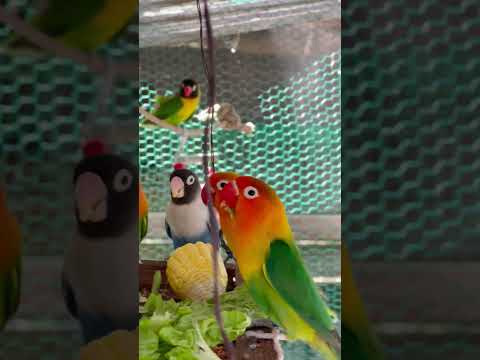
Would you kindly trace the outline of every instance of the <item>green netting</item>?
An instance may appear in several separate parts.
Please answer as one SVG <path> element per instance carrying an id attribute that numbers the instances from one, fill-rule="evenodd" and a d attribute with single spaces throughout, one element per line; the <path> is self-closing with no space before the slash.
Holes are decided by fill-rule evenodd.
<path id="1" fill-rule="evenodd" d="M 138 83 L 122 81 L 116 83 L 108 107 L 109 114 L 93 118 L 89 115 L 97 110 L 99 83 L 103 79 L 91 73 L 84 67 L 61 58 L 34 59 L 27 57 L 12 57 L 0 52 L 0 124 L 0 181 L 6 184 L 10 207 L 19 217 L 24 234 L 25 255 L 57 255 L 62 253 L 74 227 L 72 207 L 72 175 L 75 164 L 81 157 L 82 132 L 88 127 L 103 124 L 131 124 L 137 116 L 137 110 L 134 105 L 138 96 Z M 123 35 L 107 47 L 101 49 L 101 54 L 114 60 L 134 58 L 138 52 L 138 26 L 135 19 Z M 118 146 L 115 150 L 137 162 L 137 145 Z M 20 15 L 28 17 L 34 14 L 30 2 L 22 1 L 11 1 L 21 10 Z M 10 31 L 6 27 L 0 26 L 0 41 L 4 40 Z M 131 125 L 134 133 L 136 125 Z"/>
<path id="2" fill-rule="evenodd" d="M 478 220 L 480 216 L 479 180 L 480 162 L 478 158 L 480 125 L 478 118 L 480 85 L 479 36 L 480 21 L 478 0 L 466 0 L 443 6 L 433 1 L 414 2 L 404 1 L 381 2 L 381 6 L 372 5 L 370 1 L 356 1 L 342 11 L 342 102 L 342 136 L 343 204 L 345 212 L 342 225 L 343 237 L 351 247 L 352 258 L 361 259 L 383 258 L 392 259 L 478 259 L 480 252 Z"/>
<path id="3" fill-rule="evenodd" d="M 257 128 L 252 136 L 220 130 L 214 131 L 217 170 L 231 170 L 265 179 L 275 188 L 285 204 L 289 213 L 302 214 L 340 213 L 341 176 L 340 145 L 341 141 L 340 110 L 340 53 L 334 53 L 314 59 L 305 64 L 292 64 L 277 56 L 237 54 L 233 58 L 231 52 L 221 49 L 217 54 L 218 102 L 231 102 L 244 121 L 252 121 Z M 162 93 L 176 88 L 178 80 L 186 76 L 195 76 L 205 90 L 198 48 L 159 48 L 141 51 L 141 73 L 140 104 L 149 107 L 152 103 L 156 92 Z M 164 209 L 169 197 L 167 182 L 179 145 L 179 136 L 168 129 L 148 130 L 140 128 L 140 157 L 141 179 L 153 211 L 160 211 Z M 202 138 L 189 138 L 185 148 L 185 155 L 200 158 Z M 185 128 L 197 128 L 203 126 L 198 119 L 192 119 Z M 190 167 L 200 175 L 201 168 L 198 162 Z"/>

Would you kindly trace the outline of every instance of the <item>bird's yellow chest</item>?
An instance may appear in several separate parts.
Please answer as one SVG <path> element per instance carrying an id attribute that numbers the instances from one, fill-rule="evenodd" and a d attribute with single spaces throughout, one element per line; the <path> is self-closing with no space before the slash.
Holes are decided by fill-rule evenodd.
<path id="1" fill-rule="evenodd" d="M 193 115 L 193 114 L 196 110 L 198 107 L 200 98 L 190 99 L 188 99 L 182 98 L 182 103 L 183 105 L 181 109 L 178 113 L 177 116 L 180 118 L 184 119 L 188 118 Z"/>

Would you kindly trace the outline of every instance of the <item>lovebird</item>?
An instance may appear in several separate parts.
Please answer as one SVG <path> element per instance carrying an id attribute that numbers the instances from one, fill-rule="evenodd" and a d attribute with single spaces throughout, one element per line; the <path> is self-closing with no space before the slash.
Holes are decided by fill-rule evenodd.
<path id="1" fill-rule="evenodd" d="M 189 120 L 194 115 L 198 108 L 200 103 L 201 93 L 199 85 L 193 79 L 184 79 L 180 85 L 178 94 L 173 96 L 157 96 L 152 114 L 159 119 L 164 121 L 173 126 L 179 126 Z M 144 119 L 141 126 L 148 127 L 157 127 L 157 125 L 153 124 L 146 119 Z"/>
<path id="2" fill-rule="evenodd" d="M 171 174 L 169 179 L 171 200 L 167 206 L 166 212 L 165 223 L 166 234 L 172 241 L 175 249 L 180 247 L 188 243 L 202 242 L 207 243 L 211 243 L 211 236 L 209 226 L 209 217 L 208 210 L 202 201 L 201 196 L 201 189 L 199 180 L 195 173 L 184 166 L 184 164 L 178 163 L 174 165 L 174 170 Z"/>
<path id="3" fill-rule="evenodd" d="M 125 0 L 121 1 L 111 0 L 87 0 L 72 2 L 60 0 L 49 0 L 44 8 L 30 20 L 30 24 L 40 31 L 53 38 L 62 42 L 68 47 L 75 48 L 87 52 L 92 52 L 110 41 L 127 26 L 130 20 L 136 13 L 138 6 L 138 0 Z M 37 53 L 41 50 L 22 37 L 12 33 L 5 44 L 8 51 L 14 51 Z"/>
<path id="4" fill-rule="evenodd" d="M 249 176 L 241 176 L 226 184 L 220 192 L 215 195 L 215 206 L 219 212 L 221 225 L 226 240 L 236 259 L 241 275 L 252 297 L 265 313 L 285 330 L 290 339 L 303 341 L 322 354 L 325 360 L 341 359 L 340 340 L 335 325 L 336 314 L 326 305 L 326 298 L 316 286 L 305 266 L 294 240 L 283 204 L 273 189 L 263 181 Z"/>
<path id="5" fill-rule="evenodd" d="M 141 183 L 139 181 L 139 225 L 140 241 L 144 239 L 148 232 L 148 201 L 142 187 Z"/>
<path id="6" fill-rule="evenodd" d="M 16 312 L 20 302 L 21 280 L 21 254 L 22 240 L 21 231 L 18 223 L 14 216 L 8 211 L 5 194 L 0 187 L 0 331 L 3 329 L 7 322 Z"/>
<path id="7" fill-rule="evenodd" d="M 194 243 L 198 242 L 211 243 L 212 241 L 210 229 L 210 222 L 208 208 L 202 200 L 202 193 L 201 186 L 198 177 L 181 163 L 174 164 L 175 169 L 170 176 L 170 191 L 171 201 L 167 206 L 165 222 L 165 227 L 167 235 L 172 241 L 175 249 L 189 243 Z M 221 246 L 226 249 L 227 255 L 226 261 L 230 260 L 231 256 L 223 238 L 222 230 L 219 230 L 219 237 Z"/>
<path id="8" fill-rule="evenodd" d="M 62 286 L 66 305 L 71 315 L 79 321 L 84 342 L 88 343 L 96 339 L 106 336 L 116 330 L 134 330 L 138 325 L 138 195 L 139 182 L 137 167 L 122 157 L 107 152 L 101 142 L 91 141 L 84 148 L 84 157 L 76 167 L 74 173 L 74 199 L 77 228 L 66 252 L 62 273 Z"/>
<path id="9" fill-rule="evenodd" d="M 341 261 L 342 281 L 342 329 L 343 349 L 342 353 L 345 360 L 383 360 L 385 358 L 380 345 L 370 324 L 357 288 L 354 282 L 350 259 L 346 245 L 342 241 L 342 257 Z"/>

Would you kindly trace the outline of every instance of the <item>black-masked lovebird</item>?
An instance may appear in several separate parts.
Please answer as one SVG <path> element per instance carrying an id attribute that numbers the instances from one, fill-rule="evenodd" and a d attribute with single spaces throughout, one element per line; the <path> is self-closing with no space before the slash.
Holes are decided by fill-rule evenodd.
<path id="1" fill-rule="evenodd" d="M 342 354 L 344 360 L 384 360 L 385 358 L 379 342 L 371 326 L 354 280 L 351 265 L 351 260 L 346 245 L 342 242 L 341 266 L 342 270 L 342 331 L 343 350 Z"/>
<path id="2" fill-rule="evenodd" d="M 170 192 L 171 200 L 167 207 L 166 213 L 165 226 L 167 235 L 172 241 L 175 249 L 187 244 L 199 242 L 211 243 L 212 241 L 210 222 L 208 208 L 204 200 L 205 190 L 202 189 L 198 178 L 192 171 L 186 168 L 184 164 L 178 163 L 174 165 L 175 170 L 170 174 Z M 232 258 L 231 253 L 225 243 L 221 229 L 219 235 L 220 245 L 225 249 L 227 256 L 226 261 Z"/>
<path id="3" fill-rule="evenodd" d="M 327 305 L 325 296 L 316 286 L 305 266 L 294 240 L 283 204 L 273 189 L 263 181 L 249 176 L 241 176 L 229 182 L 215 196 L 215 206 L 219 212 L 221 225 L 227 243 L 234 255 L 244 282 L 253 298 L 260 307 L 272 320 L 283 328 L 290 339 L 304 341 L 322 354 L 325 360 L 335 360 L 341 358 L 340 337 L 336 328 L 336 315 Z"/>
<path id="4" fill-rule="evenodd" d="M 7 322 L 16 312 L 18 308 L 20 300 L 21 282 L 21 246 L 22 239 L 19 225 L 15 217 L 11 214 L 7 208 L 6 196 L 0 187 L 0 331 L 3 329 Z"/>
<path id="5" fill-rule="evenodd" d="M 175 249 L 180 247 L 188 243 L 194 243 L 198 242 L 211 243 L 211 235 L 209 225 L 209 216 L 208 209 L 202 201 L 201 196 L 201 187 L 199 179 L 194 172 L 186 168 L 184 164 L 176 163 L 174 166 L 174 170 L 170 175 L 169 181 L 170 187 L 170 200 L 166 210 L 165 226 L 167 235 L 172 241 Z"/>
<path id="6" fill-rule="evenodd" d="M 164 121 L 173 126 L 179 126 L 190 119 L 194 115 L 198 108 L 200 103 L 201 93 L 199 85 L 193 79 L 186 79 L 181 82 L 179 90 L 177 95 L 167 96 L 157 96 L 152 114 L 159 119 Z M 146 119 L 142 121 L 142 126 L 149 127 L 157 127 Z"/>
<path id="7" fill-rule="evenodd" d="M 69 312 L 79 321 L 85 343 L 103 337 L 116 330 L 134 330 L 138 324 L 138 196 L 139 181 L 138 176 L 138 168 L 122 157 L 108 152 L 100 141 L 90 141 L 84 148 L 84 157 L 76 167 L 74 173 L 74 203 L 77 228 L 66 252 L 62 276 L 62 283 L 65 301 Z"/>
<path id="8" fill-rule="evenodd" d="M 48 0 L 45 6 L 28 22 L 38 30 L 55 39 L 60 41 L 66 46 L 88 52 L 92 52 L 103 45 L 109 42 L 126 27 L 138 8 L 138 0 L 124 0 L 120 1 L 110 0 L 87 0 L 71 2 L 60 0 Z M 39 49 L 24 38 L 13 33 L 4 44 L 8 51 L 37 53 Z"/>

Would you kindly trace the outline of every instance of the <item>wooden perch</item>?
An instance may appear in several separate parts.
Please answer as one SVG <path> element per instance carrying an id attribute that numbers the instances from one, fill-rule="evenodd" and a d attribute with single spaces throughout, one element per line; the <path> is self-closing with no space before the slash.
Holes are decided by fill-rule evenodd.
<path id="1" fill-rule="evenodd" d="M 197 137 L 203 135 L 203 129 L 184 129 L 170 124 L 163 120 L 157 118 L 157 117 L 150 113 L 144 108 L 141 105 L 139 108 L 139 113 L 145 117 L 149 121 L 155 124 L 160 127 L 168 129 L 173 131 L 180 135 L 188 137 Z"/>

